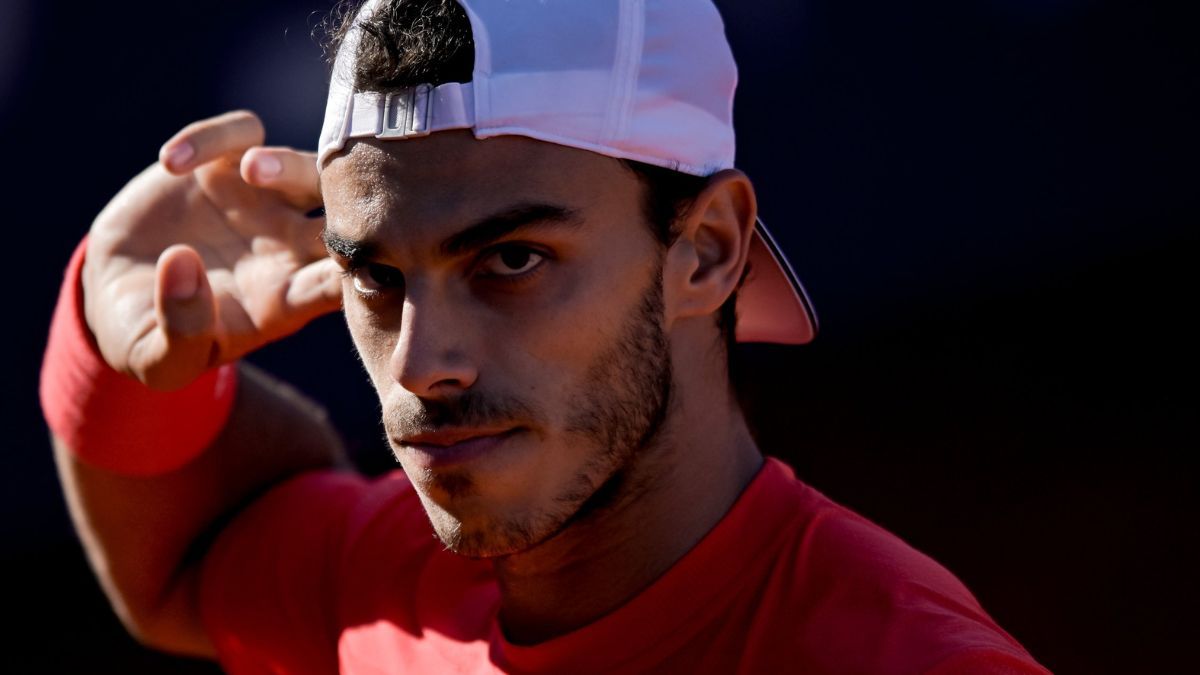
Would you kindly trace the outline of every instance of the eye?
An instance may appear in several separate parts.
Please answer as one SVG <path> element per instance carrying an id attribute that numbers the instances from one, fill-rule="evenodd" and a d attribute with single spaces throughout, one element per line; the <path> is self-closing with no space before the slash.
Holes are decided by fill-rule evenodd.
<path id="1" fill-rule="evenodd" d="M 506 245 L 498 248 L 484 258 L 480 264 L 479 269 L 485 276 L 502 277 L 518 277 L 537 268 L 545 259 L 545 255 L 529 247 L 517 245 Z"/>
<path id="2" fill-rule="evenodd" d="M 364 296 L 372 296 L 389 289 L 403 288 L 405 283 L 403 273 L 398 269 L 379 264 L 367 263 L 360 266 L 356 266 L 345 270 L 344 275 L 352 280 L 355 291 Z"/>

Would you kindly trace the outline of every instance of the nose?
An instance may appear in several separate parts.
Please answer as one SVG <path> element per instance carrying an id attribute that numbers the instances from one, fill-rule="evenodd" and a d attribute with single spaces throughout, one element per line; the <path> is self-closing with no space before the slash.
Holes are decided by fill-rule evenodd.
<path id="1" fill-rule="evenodd" d="M 410 285 L 404 305 L 399 335 L 390 362 L 391 374 L 404 389 L 422 398 L 437 398 L 455 395 L 472 386 L 477 378 L 478 371 L 465 346 L 470 331 L 462 317 L 444 298 L 433 298 L 417 292 Z"/>

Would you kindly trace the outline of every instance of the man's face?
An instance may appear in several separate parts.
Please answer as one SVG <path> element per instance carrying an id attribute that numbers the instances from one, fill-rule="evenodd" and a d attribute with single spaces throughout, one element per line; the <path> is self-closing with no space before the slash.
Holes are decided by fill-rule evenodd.
<path id="1" fill-rule="evenodd" d="M 604 504 L 643 455 L 666 413 L 671 381 L 670 359 L 663 324 L 661 249 L 643 218 L 641 182 L 612 158 L 510 135 L 481 141 L 466 132 L 441 132 L 419 140 L 358 142 L 328 164 L 322 176 L 329 250 L 345 269 L 344 304 L 350 331 L 382 403 L 384 425 L 393 450 L 414 485 L 441 540 L 454 551 L 470 556 L 494 556 L 521 551 L 549 538 L 579 513 Z"/>

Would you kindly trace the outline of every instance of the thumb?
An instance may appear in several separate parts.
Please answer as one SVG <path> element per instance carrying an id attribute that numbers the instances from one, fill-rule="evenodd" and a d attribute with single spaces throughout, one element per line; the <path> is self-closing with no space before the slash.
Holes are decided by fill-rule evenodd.
<path id="1" fill-rule="evenodd" d="M 158 355 L 146 364 L 143 378 L 147 385 L 157 389 L 175 389 L 190 383 L 210 366 L 214 357 L 216 318 L 213 292 L 208 280 L 204 264 L 198 253 L 190 246 L 179 244 L 167 248 L 158 258 L 155 273 L 155 308 L 158 327 L 148 338 L 147 352 Z"/>

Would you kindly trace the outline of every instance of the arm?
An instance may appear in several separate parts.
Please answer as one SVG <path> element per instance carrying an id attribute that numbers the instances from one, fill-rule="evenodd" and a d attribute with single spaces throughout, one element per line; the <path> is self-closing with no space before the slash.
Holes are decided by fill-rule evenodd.
<path id="1" fill-rule="evenodd" d="M 59 438 L 54 438 L 54 453 L 70 512 L 92 567 L 111 603 L 128 630 L 145 645 L 178 653 L 212 657 L 212 648 L 199 621 L 196 603 L 198 572 L 208 540 L 239 510 L 272 485 L 297 472 L 320 467 L 346 466 L 340 440 L 328 422 L 324 410 L 284 383 L 245 363 L 239 365 L 240 387 L 229 420 L 217 439 L 201 456 L 178 471 L 151 478 L 128 477 L 89 466 L 75 457 Z"/>
<path id="2" fill-rule="evenodd" d="M 285 385 L 244 364 L 233 407 L 223 406 L 218 417 L 202 418 L 189 409 L 176 417 L 145 412 L 110 393 L 114 386 L 133 398 L 192 386 L 202 375 L 295 331 L 312 318 L 340 307 L 340 275 L 318 240 L 324 219 L 307 215 L 321 203 L 313 155 L 284 148 L 263 148 L 263 127 L 254 115 L 240 111 L 190 125 L 163 146 L 162 160 L 132 180 L 106 207 L 92 226 L 81 270 L 64 285 L 64 299 L 81 292 L 83 301 L 62 301 L 55 326 L 71 325 L 76 341 L 52 342 L 43 374 L 43 400 L 56 435 L 53 445 L 68 504 L 91 563 L 117 613 L 138 639 L 150 645 L 181 653 L 204 655 L 213 653 L 197 616 L 198 573 L 209 543 L 240 510 L 279 481 L 302 470 L 341 463 L 341 446 L 322 410 Z M 167 424 L 147 443 L 144 420 L 210 419 L 209 430 L 182 455 L 173 448 L 184 435 Z M 95 458 L 131 456 L 123 439 L 149 452 L 146 457 L 181 456 L 183 460 L 149 471 L 128 471 Z M 126 432 L 107 434 L 87 425 L 97 409 L 101 420 L 119 419 Z M 86 352 L 84 359 L 58 358 L 76 349 Z M 71 351 L 55 352 L 54 344 L 75 344 Z M 91 390 L 78 382 L 109 383 Z M 55 409 L 64 400 L 73 407 Z"/>

